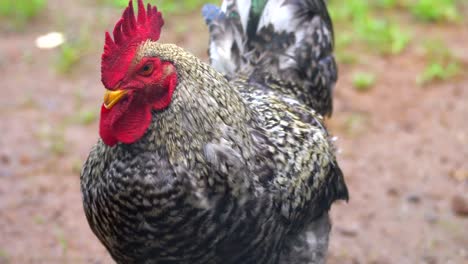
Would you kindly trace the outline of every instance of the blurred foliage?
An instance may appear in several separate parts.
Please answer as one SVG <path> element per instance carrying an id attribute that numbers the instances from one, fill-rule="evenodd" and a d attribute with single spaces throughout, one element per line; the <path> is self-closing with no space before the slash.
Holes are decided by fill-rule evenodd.
<path id="1" fill-rule="evenodd" d="M 365 72 L 356 72 L 353 76 L 353 86 L 354 86 L 356 90 L 363 92 L 367 91 L 372 88 L 375 83 L 376 79 L 375 75 L 371 73 Z"/>
<path id="2" fill-rule="evenodd" d="M 157 6 L 159 10 L 160 10 L 166 13 L 187 13 L 191 12 L 198 11 L 203 4 L 210 3 L 220 3 L 220 1 L 214 0 L 183 0 L 173 1 L 163 0 L 150 0 L 146 2 Z M 128 0 L 104 0 L 108 3 L 120 8 L 128 6 Z"/>
<path id="3" fill-rule="evenodd" d="M 91 39 L 90 26 L 85 24 L 81 26 L 79 34 L 74 38 L 64 43 L 60 48 L 55 64 L 55 68 L 58 73 L 63 74 L 68 74 L 72 73 L 75 68 L 90 49 Z"/>
<path id="4" fill-rule="evenodd" d="M 72 122 L 82 125 L 89 125 L 95 122 L 98 118 L 98 113 L 93 109 L 82 109 L 78 111 L 77 110 L 76 115 L 75 114 L 72 118 Z"/>
<path id="5" fill-rule="evenodd" d="M 9 254 L 4 250 L 0 248 L 0 263 L 9 263 Z"/>
<path id="6" fill-rule="evenodd" d="M 461 17 L 458 10 L 461 0 L 348 0 L 344 3 L 339 0 L 329 0 L 329 11 L 335 26 L 336 38 L 336 55 L 338 62 L 346 64 L 356 64 L 363 60 L 363 54 L 380 56 L 399 55 L 413 42 L 412 29 L 421 26 L 425 26 L 424 23 L 451 23 L 459 21 Z M 438 80 L 447 80 L 459 74 L 460 70 L 460 64 L 443 41 L 426 41 L 419 39 L 415 39 L 413 44 L 424 47 L 425 67 L 417 78 L 417 83 L 426 84 Z M 353 77 L 353 86 L 360 91 L 369 89 L 377 79 L 375 75 L 364 73 L 356 73 Z M 408 18 L 410 18 L 421 23 L 408 23 Z"/>
<path id="7" fill-rule="evenodd" d="M 457 10 L 456 0 L 419 0 L 411 5 L 411 12 L 418 18 L 422 20 L 429 21 L 455 21 L 459 18 L 459 14 Z"/>
<path id="8" fill-rule="evenodd" d="M 4 17 L 13 24 L 13 26 L 21 28 L 29 21 L 36 16 L 45 8 L 47 3 L 46 0 L 0 0 L 0 17 Z"/>
<path id="9" fill-rule="evenodd" d="M 65 129 L 66 131 L 65 125 L 61 124 L 56 127 L 52 127 L 50 123 L 44 121 L 39 125 L 39 129 L 35 132 L 35 136 L 38 141 L 42 143 L 49 152 L 55 156 L 61 156 L 66 154 L 67 148 L 66 149 L 67 143 L 65 137 Z"/>
<path id="10" fill-rule="evenodd" d="M 461 68 L 459 60 L 455 57 L 451 51 L 443 41 L 439 39 L 434 39 L 426 41 L 424 44 L 423 42 L 424 50 L 424 54 L 428 61 L 428 63 L 423 71 L 420 76 L 418 76 L 417 82 L 422 85 L 424 85 L 434 81 L 444 81 L 456 76 L 461 72 Z"/>
<path id="11" fill-rule="evenodd" d="M 358 136 L 365 132 L 367 129 L 369 125 L 369 118 L 367 114 L 357 112 L 353 112 L 347 116 L 342 128 L 348 135 L 349 136 Z"/>
<path id="12" fill-rule="evenodd" d="M 329 0 L 329 6 L 330 14 L 338 29 L 337 32 L 346 32 L 350 30 L 351 34 L 346 36 L 347 41 L 343 42 L 340 38 L 337 42 L 338 48 L 357 42 L 358 43 L 363 42 L 379 54 L 399 54 L 407 47 L 412 38 L 407 25 L 401 25 L 400 21 L 403 14 L 407 13 L 422 21 L 435 22 L 454 22 L 459 16 L 457 9 L 457 0 L 416 0 L 412 1 L 408 0 L 348 0 L 344 5 L 342 1 L 336 0 Z"/>
<path id="13" fill-rule="evenodd" d="M 60 47 L 60 53 L 57 60 L 56 67 L 57 71 L 62 74 L 66 74 L 71 72 L 73 68 L 73 66 L 77 64 L 79 62 L 80 58 L 80 49 L 75 45 L 67 43 L 66 43 Z"/>
<path id="14" fill-rule="evenodd" d="M 330 13 L 336 25 L 340 28 L 350 28 L 352 35 L 347 37 L 348 39 L 347 43 L 358 42 L 363 42 L 374 49 L 373 50 L 380 54 L 398 54 L 402 52 L 408 44 L 411 38 L 411 34 L 401 28 L 397 21 L 390 19 L 390 16 L 380 16 L 376 14 L 376 9 L 381 10 L 387 8 L 393 8 L 397 4 L 396 0 L 377 0 L 373 1 L 367 0 L 349 0 L 344 4 L 337 0 L 332 0 L 329 5 Z M 344 42 L 340 41 L 337 44 L 339 49 L 343 46 Z M 346 32 L 346 30 L 341 30 L 341 32 Z"/>
<path id="15" fill-rule="evenodd" d="M 63 230 L 58 226 L 57 225 L 54 229 L 54 231 L 56 239 L 60 245 L 62 250 L 62 254 L 66 256 L 67 252 L 68 252 L 69 244 L 68 240 Z"/>
<path id="16" fill-rule="evenodd" d="M 419 76 L 417 80 L 419 84 L 424 85 L 431 82 L 436 81 L 442 81 L 447 80 L 455 76 L 460 72 L 460 68 L 458 64 L 454 62 L 447 64 L 443 64 L 436 62 L 432 62 L 424 69 L 423 73 Z"/>

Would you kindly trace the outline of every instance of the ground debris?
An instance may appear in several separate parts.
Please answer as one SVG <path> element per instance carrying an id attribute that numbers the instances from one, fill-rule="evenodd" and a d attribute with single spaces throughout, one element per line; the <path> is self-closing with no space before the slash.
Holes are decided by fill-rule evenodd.
<path id="1" fill-rule="evenodd" d="M 353 226 L 346 226 L 336 227 L 339 233 L 344 236 L 349 237 L 355 237 L 357 236 L 359 232 L 359 228 L 355 225 L 351 225 Z"/>
<path id="2" fill-rule="evenodd" d="M 464 170 L 460 169 L 458 170 L 454 170 L 450 172 L 450 177 L 460 182 L 467 181 L 468 181 L 468 170 Z"/>
<path id="3" fill-rule="evenodd" d="M 455 214 L 462 217 L 468 217 L 468 198 L 460 195 L 455 195 L 452 199 L 452 210 L 454 213 Z"/>
<path id="4" fill-rule="evenodd" d="M 419 204 L 421 201 L 422 200 L 420 195 L 415 193 L 411 193 L 406 196 L 406 200 L 410 203 L 415 204 Z"/>

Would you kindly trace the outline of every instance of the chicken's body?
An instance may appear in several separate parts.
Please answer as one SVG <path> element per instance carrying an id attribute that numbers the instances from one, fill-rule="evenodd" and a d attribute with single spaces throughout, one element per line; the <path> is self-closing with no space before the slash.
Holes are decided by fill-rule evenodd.
<path id="1" fill-rule="evenodd" d="M 143 138 L 135 144 L 129 145 L 120 144 L 112 149 L 101 142 L 96 145 L 84 167 L 82 177 L 85 210 L 92 228 L 117 261 L 123 263 L 276 263 L 286 244 L 306 230 L 308 224 L 326 214 L 333 200 L 347 198 L 347 191 L 326 132 L 318 116 L 298 103 L 292 98 L 281 96 L 264 84 L 250 83 L 243 79 L 237 79 L 231 83 L 209 66 L 177 47 L 147 42 L 152 48 L 146 49 L 164 59 L 172 59 L 179 72 L 180 80 L 170 109 L 153 116 L 152 124 Z"/>
<path id="2" fill-rule="evenodd" d="M 177 72 L 177 85 L 168 108 L 161 110 L 152 110 L 150 124 L 144 135 L 132 144 L 119 143 L 112 147 L 100 140 L 91 152 L 82 170 L 81 183 L 85 213 L 93 231 L 118 263 L 185 263 L 189 264 L 246 263 L 270 264 L 283 263 L 324 263 L 330 227 L 328 211 L 335 200 L 348 198 L 348 192 L 340 169 L 334 155 L 334 148 L 322 123 L 322 118 L 294 97 L 280 92 L 281 80 L 239 75 L 229 81 L 220 73 L 177 46 L 158 43 L 148 40 L 139 48 L 136 58 L 155 57 L 171 63 Z"/>

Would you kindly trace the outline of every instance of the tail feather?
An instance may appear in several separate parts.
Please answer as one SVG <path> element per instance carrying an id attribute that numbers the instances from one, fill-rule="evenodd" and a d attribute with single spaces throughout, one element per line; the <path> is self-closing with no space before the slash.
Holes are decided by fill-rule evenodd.
<path id="1" fill-rule="evenodd" d="M 246 38 L 243 29 L 242 20 L 247 23 L 248 14 L 242 13 L 244 16 L 243 20 L 240 16 L 236 3 L 232 4 L 228 4 L 228 1 L 224 1 L 221 8 L 211 4 L 208 4 L 203 7 L 202 12 L 210 31 L 210 42 L 209 51 L 211 64 L 214 68 L 228 76 L 234 76 L 240 66 L 244 64 L 242 54 L 246 53 L 244 44 Z"/>
<path id="2" fill-rule="evenodd" d="M 215 68 L 231 78 L 239 74 L 255 76 L 256 81 L 263 78 L 269 80 L 274 79 L 283 85 L 290 86 L 288 91 L 321 114 L 330 115 L 332 110 L 332 92 L 337 79 L 337 69 L 333 55 L 333 27 L 324 0 L 224 0 L 220 9 L 212 5 L 204 6 L 203 13 L 210 30 L 210 46 L 209 50 L 211 63 Z"/>

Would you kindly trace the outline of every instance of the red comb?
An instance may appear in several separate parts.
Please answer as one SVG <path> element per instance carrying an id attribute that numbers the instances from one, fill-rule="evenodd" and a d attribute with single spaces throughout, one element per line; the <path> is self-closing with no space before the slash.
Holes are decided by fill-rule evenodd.
<path id="1" fill-rule="evenodd" d="M 104 52 L 102 56 L 101 70 L 103 83 L 107 88 L 112 89 L 123 76 L 130 63 L 137 48 L 143 41 L 150 40 L 156 41 L 160 38 L 161 28 L 164 23 L 161 13 L 154 7 L 148 3 L 145 11 L 143 0 L 138 0 L 138 18 L 135 17 L 132 0 L 130 0 L 128 6 L 124 11 L 121 19 L 116 24 L 113 31 L 113 40 L 108 32 L 106 32 L 105 41 Z"/>

